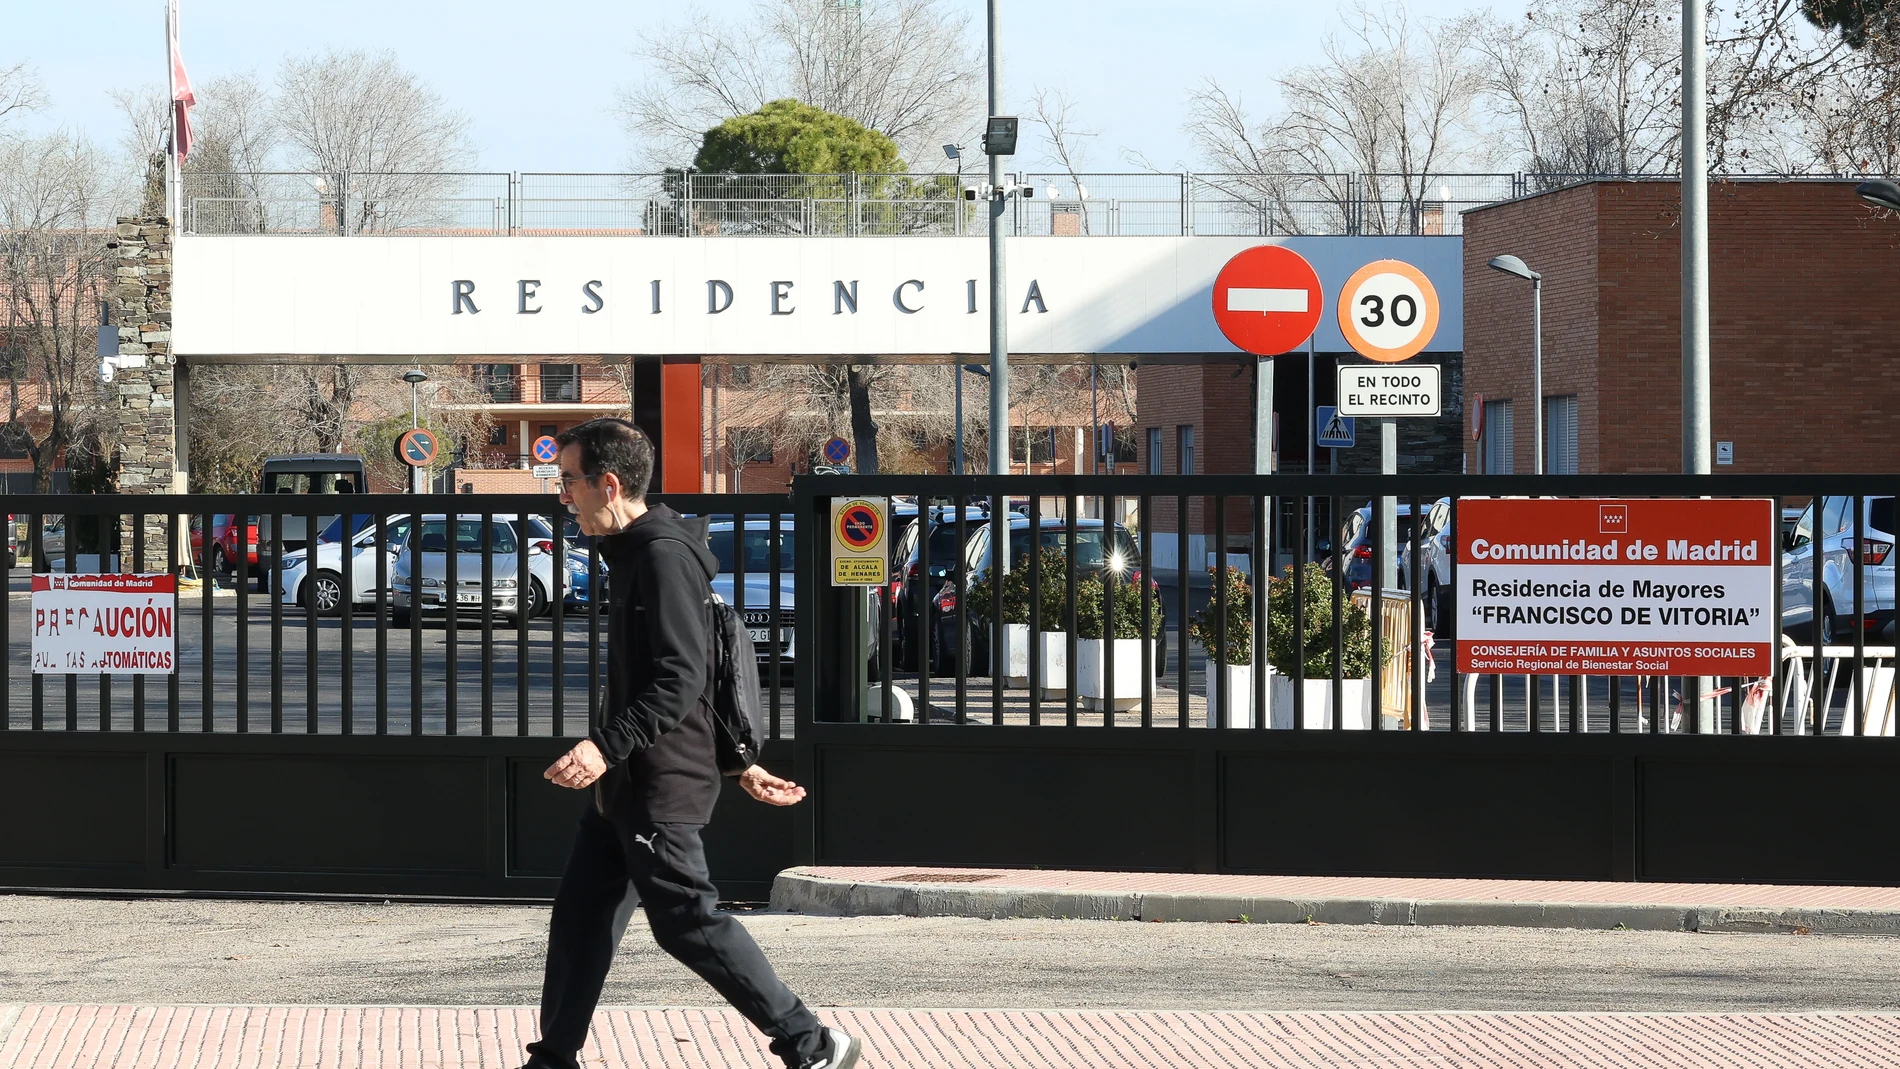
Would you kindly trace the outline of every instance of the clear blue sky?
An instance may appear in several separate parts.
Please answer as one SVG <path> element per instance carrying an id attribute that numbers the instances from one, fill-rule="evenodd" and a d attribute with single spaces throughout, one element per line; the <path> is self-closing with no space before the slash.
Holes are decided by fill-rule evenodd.
<path id="1" fill-rule="evenodd" d="M 493 0 L 334 0 L 313 6 L 260 0 L 181 0 L 185 60 L 195 81 L 250 68 L 268 78 L 284 53 L 332 47 L 390 49 L 471 118 L 482 169 L 502 171 L 611 171 L 623 169 L 630 148 L 610 112 L 616 87 L 639 79 L 631 49 L 650 16 L 683 19 L 685 6 L 605 0 L 543 0 L 535 5 Z M 1164 169 L 1197 162 L 1180 128 L 1186 92 L 1209 75 L 1244 93 L 1257 112 L 1271 104 L 1273 75 L 1316 56 L 1321 39 L 1337 22 L 1333 3 L 1232 0 L 1162 3 L 1121 0 L 1003 0 L 1003 56 L 1009 104 L 1018 107 L 1033 85 L 1062 89 L 1079 103 L 1082 123 L 1103 131 L 1089 154 L 1092 169 L 1119 170 L 1122 149 L 1138 150 Z M 0 66 L 24 59 L 38 68 L 53 105 L 29 125 L 79 127 L 115 147 L 122 127 L 106 90 L 164 81 L 162 0 L 107 0 L 62 4 L 16 1 L 0 20 Z M 1446 15 L 1484 4 L 1481 0 L 1415 0 L 1406 7 L 1416 16 Z M 710 19 L 740 19 L 753 0 L 702 0 L 701 10 Z M 981 0 L 952 0 L 970 11 L 981 33 Z"/>

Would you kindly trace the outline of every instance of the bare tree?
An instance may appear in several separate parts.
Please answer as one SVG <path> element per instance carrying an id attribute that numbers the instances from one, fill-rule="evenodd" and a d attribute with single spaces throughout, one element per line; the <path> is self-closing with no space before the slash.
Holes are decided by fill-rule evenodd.
<path id="1" fill-rule="evenodd" d="M 1900 174 L 1900 44 L 1870 28 L 1859 57 L 1813 93 L 1809 106 L 1808 142 L 1812 145 L 1819 165 L 1832 172 L 1886 175 Z"/>
<path id="2" fill-rule="evenodd" d="M 697 11 L 689 13 L 685 26 L 647 35 L 635 54 L 653 73 L 644 83 L 620 90 L 617 111 L 637 146 L 641 166 L 679 167 L 694 157 L 705 131 L 730 117 L 750 113 L 770 101 L 788 97 L 848 117 L 895 140 L 912 164 L 935 152 L 936 145 L 968 131 L 977 116 L 979 57 L 970 33 L 969 16 L 943 0 L 870 0 L 861 4 L 842 4 L 832 0 L 759 0 L 748 17 L 736 24 L 720 23 Z"/>
<path id="3" fill-rule="evenodd" d="M 105 157 L 83 138 L 59 134 L 0 142 L 0 316 L 7 335 L 11 436 L 28 444 L 38 493 L 50 492 L 53 469 L 78 429 L 98 407 L 97 344 L 108 278 L 105 224 L 109 213 Z"/>
<path id="4" fill-rule="evenodd" d="M 46 102 L 45 94 L 36 74 L 26 63 L 20 62 L 9 66 L 0 66 L 0 131 L 14 117 L 44 106 Z"/>
<path id="5" fill-rule="evenodd" d="M 1233 194 L 1260 202 L 1278 230 L 1299 232 L 1314 225 L 1301 217 L 1328 205 L 1336 216 L 1359 210 L 1359 228 L 1370 233 L 1405 232 L 1417 228 L 1415 213 L 1437 174 L 1490 164 L 1491 148 L 1479 129 L 1476 105 L 1483 85 L 1476 56 L 1468 46 L 1474 23 L 1470 17 L 1444 22 L 1411 19 L 1399 6 L 1377 9 L 1361 5 L 1350 11 L 1344 34 L 1330 36 L 1321 47 L 1322 61 L 1288 71 L 1277 80 L 1284 109 L 1264 122 L 1254 122 L 1238 95 L 1212 80 L 1190 95 L 1186 131 L 1205 160 L 1216 169 L 1235 175 Z M 1347 220 L 1335 217 L 1320 225 L 1334 228 Z"/>
<path id="6" fill-rule="evenodd" d="M 127 173 L 125 178 L 137 188 L 138 215 L 148 217 L 163 215 L 165 210 L 166 153 L 169 145 L 172 108 L 162 87 L 153 84 L 134 88 L 111 89 L 108 94 L 119 110 L 124 123 L 121 141 Z"/>
<path id="7" fill-rule="evenodd" d="M 1100 129 L 1085 128 L 1078 117 L 1079 105 L 1061 91 L 1038 87 L 1031 96 L 1026 118 L 1031 124 L 1042 128 L 1046 160 L 1069 179 L 1069 187 L 1080 201 L 1084 186 L 1082 175 L 1087 165 L 1086 160 L 1090 141 L 1100 135 Z M 1082 234 L 1090 234 L 1090 223 L 1084 202 L 1081 217 Z"/>
<path id="8" fill-rule="evenodd" d="M 449 173 L 469 167 L 474 154 L 467 132 L 470 120 L 399 63 L 392 52 L 331 51 L 319 56 L 287 58 L 280 69 L 273 117 L 274 127 L 286 146 L 292 167 L 322 176 L 319 192 L 332 206 L 340 230 L 381 231 L 420 223 L 441 222 L 441 193 L 452 186 Z"/>

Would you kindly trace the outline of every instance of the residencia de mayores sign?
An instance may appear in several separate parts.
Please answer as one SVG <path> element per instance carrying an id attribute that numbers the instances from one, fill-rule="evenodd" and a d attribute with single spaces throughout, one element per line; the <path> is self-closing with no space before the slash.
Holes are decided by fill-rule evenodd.
<path id="1" fill-rule="evenodd" d="M 1775 521 L 1772 501 L 1685 499 L 1651 500 L 1462 498 L 1457 502 L 1457 659 L 1460 672 L 1498 674 L 1767 676 L 1773 671 L 1775 555 Z"/>

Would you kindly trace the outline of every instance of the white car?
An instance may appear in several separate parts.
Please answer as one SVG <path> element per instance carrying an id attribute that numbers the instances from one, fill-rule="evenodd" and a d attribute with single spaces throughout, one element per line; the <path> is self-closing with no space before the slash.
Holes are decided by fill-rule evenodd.
<path id="1" fill-rule="evenodd" d="M 307 608 L 309 599 L 314 597 L 319 615 L 332 616 L 341 612 L 342 569 L 341 516 L 320 531 L 313 579 L 307 550 L 286 552 L 281 599 L 286 604 Z M 547 592 L 554 587 L 555 569 L 550 551 L 552 530 L 541 516 L 527 517 L 531 583 L 528 594 L 530 616 L 541 616 L 553 608 Z M 360 516 L 354 521 L 363 525 L 351 539 L 352 604 L 373 607 L 377 600 L 377 526 L 373 517 Z M 408 536 L 411 518 L 404 513 L 388 517 L 386 581 L 394 581 Z M 493 519 L 520 531 L 515 514 L 496 514 Z M 479 580 L 481 565 L 479 554 L 473 558 L 474 576 Z M 571 578 L 563 571 L 561 589 L 565 597 Z M 516 553 L 512 540 L 507 549 L 496 552 Z M 511 572 L 518 564 L 511 560 L 506 566 Z M 466 567 L 458 556 L 458 571 Z M 430 516 L 424 520 L 441 520 L 442 516 Z"/>
<path id="2" fill-rule="evenodd" d="M 1823 643 L 1851 644 L 1855 607 L 1853 590 L 1854 554 L 1859 551 L 1862 568 L 1861 607 L 1866 638 L 1884 643 L 1893 641 L 1895 624 L 1894 547 L 1896 532 L 1894 496 L 1864 496 L 1860 539 L 1853 532 L 1853 498 L 1844 496 L 1821 497 L 1810 503 L 1785 539 L 1782 563 L 1782 629 L 1812 635 L 1815 620 L 1814 571 L 1817 552 L 1821 563 L 1820 630 Z"/>
<path id="3" fill-rule="evenodd" d="M 1451 542 L 1452 503 L 1450 497 L 1442 497 L 1424 508 L 1423 518 L 1414 526 L 1419 543 L 1420 571 L 1424 586 L 1414 587 L 1411 575 L 1411 543 L 1401 544 L 1399 568 L 1406 589 L 1423 589 L 1426 601 L 1426 617 L 1433 631 L 1440 637 L 1451 638 L 1454 595 L 1451 586 L 1451 565 L 1454 551 Z"/>

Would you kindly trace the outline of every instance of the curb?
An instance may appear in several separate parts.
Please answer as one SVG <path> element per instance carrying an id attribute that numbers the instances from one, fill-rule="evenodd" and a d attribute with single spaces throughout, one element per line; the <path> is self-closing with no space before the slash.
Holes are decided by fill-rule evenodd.
<path id="1" fill-rule="evenodd" d="M 4 1046 L 22 1012 L 23 1006 L 19 1004 L 0 1005 L 0 1046 Z"/>
<path id="2" fill-rule="evenodd" d="M 922 883 L 865 883 L 816 877 L 792 868 L 774 878 L 770 909 L 819 916 L 881 916 L 1160 921 L 1216 923 L 1309 923 L 1351 925 L 1472 926 L 1739 933 L 1900 935 L 1900 912 L 1895 910 L 1541 901 L 1251 897 L 1210 894 L 1063 891 L 1002 886 L 969 887 Z"/>

